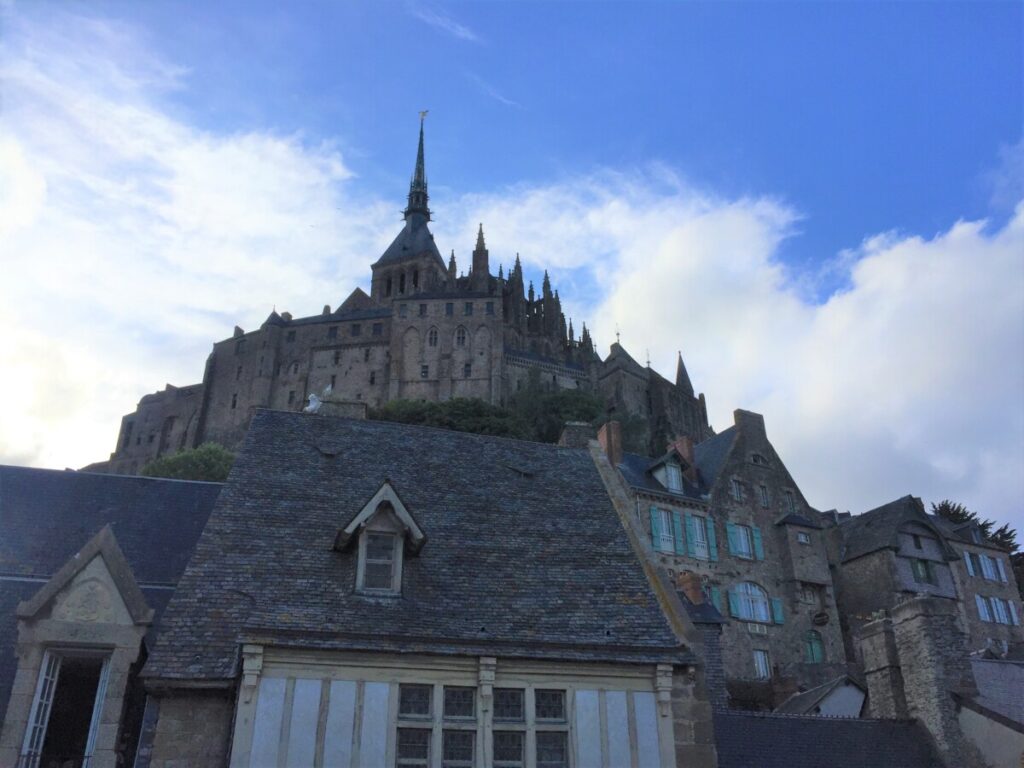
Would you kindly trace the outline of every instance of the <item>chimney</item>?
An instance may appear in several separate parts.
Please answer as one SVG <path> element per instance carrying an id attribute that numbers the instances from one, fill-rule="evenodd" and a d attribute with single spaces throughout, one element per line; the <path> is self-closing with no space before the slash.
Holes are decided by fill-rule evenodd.
<path id="1" fill-rule="evenodd" d="M 558 441 L 558 445 L 563 447 L 578 448 L 586 448 L 591 440 L 594 436 L 594 429 L 588 422 L 577 422 L 571 421 L 565 423 L 562 432 Z"/>
<path id="2" fill-rule="evenodd" d="M 674 448 L 683 458 L 686 464 L 683 473 L 687 480 L 696 485 L 698 481 L 695 457 L 694 445 L 692 440 L 689 436 L 683 435 L 676 438 L 669 446 L 669 448 Z"/>
<path id="3" fill-rule="evenodd" d="M 676 586 L 687 598 L 692 604 L 697 605 L 702 604 L 705 600 L 700 574 L 690 571 L 685 571 L 677 574 L 676 579 Z"/>
<path id="4" fill-rule="evenodd" d="M 602 448 L 608 457 L 610 463 L 614 466 L 618 465 L 622 461 L 623 454 L 621 430 L 621 424 L 616 420 L 612 420 L 605 423 L 598 432 L 598 440 Z"/>

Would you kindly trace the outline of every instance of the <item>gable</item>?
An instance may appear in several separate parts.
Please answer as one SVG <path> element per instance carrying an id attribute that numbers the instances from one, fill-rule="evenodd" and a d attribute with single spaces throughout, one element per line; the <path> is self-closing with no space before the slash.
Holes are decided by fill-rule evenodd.
<path id="1" fill-rule="evenodd" d="M 371 499 L 362 506 L 338 534 L 335 540 L 334 549 L 344 550 L 354 539 L 359 530 L 371 523 L 382 524 L 389 529 L 405 531 L 406 536 L 406 547 L 413 553 L 419 552 L 427 538 L 419 525 L 388 479 L 385 479 Z"/>
<path id="2" fill-rule="evenodd" d="M 56 620 L 76 622 L 98 622 L 115 624 L 130 625 L 134 623 L 127 606 L 102 556 L 98 554 L 57 593 L 49 604 L 49 618 Z"/>

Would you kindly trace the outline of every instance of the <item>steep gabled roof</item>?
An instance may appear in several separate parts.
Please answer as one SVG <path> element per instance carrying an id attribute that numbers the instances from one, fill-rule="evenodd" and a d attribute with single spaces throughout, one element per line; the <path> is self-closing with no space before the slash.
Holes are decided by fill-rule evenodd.
<path id="1" fill-rule="evenodd" d="M 230 479 L 165 616 L 162 633 L 144 674 L 160 678 L 225 679 L 234 676 L 238 644 L 244 639 L 307 647 L 498 655 L 572 660 L 675 661 L 691 657 L 672 630 L 629 543 L 588 450 L 407 425 L 260 410 L 256 413 Z M 357 553 L 332 549 L 338 526 L 373 495 L 387 476 L 431 539 L 418 556 L 404 561 L 402 593 L 398 599 L 369 599 L 354 592 Z"/>
<path id="2" fill-rule="evenodd" d="M 678 492 L 670 490 L 659 482 L 652 474 L 653 470 L 662 464 L 670 457 L 678 455 L 674 450 L 656 460 L 638 454 L 624 453 L 622 459 L 617 468 L 625 481 L 635 489 L 653 493 L 694 500 L 701 500 L 703 496 L 701 488 L 693 484 L 684 475 L 682 479 L 682 491 Z"/>
<path id="3" fill-rule="evenodd" d="M 341 314 L 362 310 L 378 308 L 377 304 L 361 288 L 356 287 L 341 305 L 337 308 L 336 313 Z"/>
<path id="4" fill-rule="evenodd" d="M 694 448 L 696 465 L 702 481 L 706 488 L 710 489 L 715 485 L 722 468 L 725 464 L 736 438 L 739 433 L 735 426 L 731 426 L 718 434 L 698 444 Z"/>
<path id="5" fill-rule="evenodd" d="M 625 349 L 620 343 L 616 342 L 611 345 L 609 356 L 604 362 L 604 369 L 603 376 L 608 374 L 615 370 L 623 370 L 645 379 L 648 377 L 648 369 L 640 365 Z"/>
<path id="6" fill-rule="evenodd" d="M 446 270 L 446 265 L 434 241 L 434 237 L 429 230 L 426 218 L 418 214 L 410 214 L 402 229 L 382 255 L 372 266 L 376 267 L 394 263 L 398 263 L 425 255 L 434 258 L 442 270 Z"/>
<path id="7" fill-rule="evenodd" d="M 800 693 L 795 694 L 782 703 L 775 711 L 781 714 L 810 714 L 818 704 L 839 687 L 848 684 L 853 685 L 864 691 L 863 686 L 851 677 L 844 674 L 819 686 Z"/>
<path id="8" fill-rule="evenodd" d="M 949 559 L 956 559 L 957 555 L 951 550 L 942 533 L 925 512 L 922 502 L 919 498 L 908 495 L 874 509 L 841 522 L 839 526 L 843 541 L 842 561 L 846 562 L 882 549 L 899 549 L 898 533 L 901 527 L 909 523 L 916 523 L 930 529 L 940 542 Z"/>

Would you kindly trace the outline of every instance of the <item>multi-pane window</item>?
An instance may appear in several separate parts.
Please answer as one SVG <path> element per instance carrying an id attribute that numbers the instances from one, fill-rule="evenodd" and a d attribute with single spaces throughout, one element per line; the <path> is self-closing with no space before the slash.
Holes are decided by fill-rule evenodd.
<path id="1" fill-rule="evenodd" d="M 667 486 L 671 491 L 682 491 L 682 475 L 681 468 L 674 464 L 666 464 Z"/>
<path id="2" fill-rule="evenodd" d="M 394 590 L 395 556 L 395 545 L 397 537 L 393 534 L 387 533 L 367 532 L 365 536 L 362 581 L 361 588 L 369 590 Z"/>
<path id="3" fill-rule="evenodd" d="M 466 336 L 467 336 L 465 328 L 459 327 L 456 332 L 455 340 L 456 346 L 460 347 L 464 347 L 466 343 Z"/>
<path id="4" fill-rule="evenodd" d="M 444 729 L 442 736 L 442 768 L 472 768 L 474 760 L 475 734 L 472 730 L 454 730 Z"/>
<path id="5" fill-rule="evenodd" d="M 566 720 L 565 691 L 561 690 L 553 690 L 537 689 L 535 693 L 535 716 L 538 721 L 553 721 L 560 722 Z"/>
<path id="6" fill-rule="evenodd" d="M 473 719 L 475 715 L 475 689 L 471 687 L 462 687 L 444 686 L 443 716 L 447 719 Z"/>
<path id="7" fill-rule="evenodd" d="M 523 722 L 525 717 L 524 694 L 523 689 L 507 689 L 495 688 L 494 693 L 494 721 L 499 722 Z"/>
<path id="8" fill-rule="evenodd" d="M 771 621 L 771 610 L 767 593 L 758 585 L 748 582 L 741 582 L 734 588 L 735 602 L 735 608 L 738 618 L 754 621 L 767 622 Z"/>
<path id="9" fill-rule="evenodd" d="M 766 485 L 760 484 L 758 487 L 761 506 L 764 508 L 768 508 L 770 505 L 770 499 L 768 489 Z"/>
<path id="10" fill-rule="evenodd" d="M 430 718 L 432 710 L 432 685 L 402 684 L 399 688 L 399 717 Z"/>
<path id="11" fill-rule="evenodd" d="M 537 758 L 536 762 L 537 768 L 568 768 L 568 745 L 567 732 L 538 732 L 536 741 L 537 749 Z"/>
<path id="12" fill-rule="evenodd" d="M 753 655 L 755 674 L 755 678 L 765 680 L 770 679 L 771 675 L 771 668 L 769 655 L 766 650 L 754 649 Z"/>
<path id="13" fill-rule="evenodd" d="M 675 552 L 675 544 L 673 518 L 671 511 L 663 509 L 658 509 L 657 514 L 658 522 L 657 539 L 655 542 L 656 549 L 665 552 Z"/>
<path id="14" fill-rule="evenodd" d="M 438 343 L 438 331 L 435 327 L 428 330 L 428 347 L 436 347 Z"/>
<path id="15" fill-rule="evenodd" d="M 704 559 L 709 558 L 709 548 L 707 534 L 707 519 L 700 516 L 692 516 L 692 525 L 688 526 L 688 534 L 690 537 L 690 551 L 693 556 Z"/>
<path id="16" fill-rule="evenodd" d="M 798 531 L 796 536 L 798 543 L 806 545 L 810 544 L 811 542 L 810 534 L 806 532 L 802 531 Z"/>
<path id="17" fill-rule="evenodd" d="M 731 495 L 735 501 L 742 501 L 743 495 L 742 485 L 738 479 L 732 478 L 730 483 Z"/>
<path id="18" fill-rule="evenodd" d="M 398 766 L 414 768 L 428 768 L 431 750 L 430 748 L 431 730 L 422 728 L 399 728 L 397 735 L 397 762 Z"/>
<path id="19" fill-rule="evenodd" d="M 917 558 L 911 559 L 911 567 L 914 580 L 918 583 L 935 585 L 937 582 L 934 566 L 930 561 Z"/>
<path id="20" fill-rule="evenodd" d="M 795 514 L 796 510 L 795 497 L 791 490 L 784 491 L 784 495 L 786 507 L 786 511 L 791 514 Z"/>
<path id="21" fill-rule="evenodd" d="M 495 731 L 493 735 L 494 753 L 494 768 L 523 768 L 525 761 L 525 731 Z"/>
<path id="22" fill-rule="evenodd" d="M 730 542 L 733 547 L 733 553 L 739 557 L 749 559 L 753 559 L 755 550 L 752 530 L 749 526 L 739 525 L 734 525 L 731 530 L 732 534 L 732 541 Z"/>
<path id="23" fill-rule="evenodd" d="M 372 335 L 378 337 L 382 335 L 383 325 L 382 323 L 372 323 Z"/>

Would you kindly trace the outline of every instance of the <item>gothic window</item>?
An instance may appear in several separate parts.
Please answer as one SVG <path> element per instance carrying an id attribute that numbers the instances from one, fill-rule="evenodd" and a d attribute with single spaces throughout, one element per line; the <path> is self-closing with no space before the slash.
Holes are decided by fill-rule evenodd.
<path id="1" fill-rule="evenodd" d="M 456 335 L 455 340 L 457 347 L 464 347 L 466 343 L 466 336 L 467 336 L 465 328 L 460 326 L 456 331 Z"/>
<path id="2" fill-rule="evenodd" d="M 438 343 L 438 332 L 436 328 L 431 328 L 428 332 L 428 346 L 432 347 L 436 347 Z"/>
<path id="3" fill-rule="evenodd" d="M 823 662 L 824 658 L 824 648 L 822 638 L 819 632 L 814 630 L 810 630 L 805 633 L 804 640 L 804 659 L 806 663 L 819 664 Z"/>

